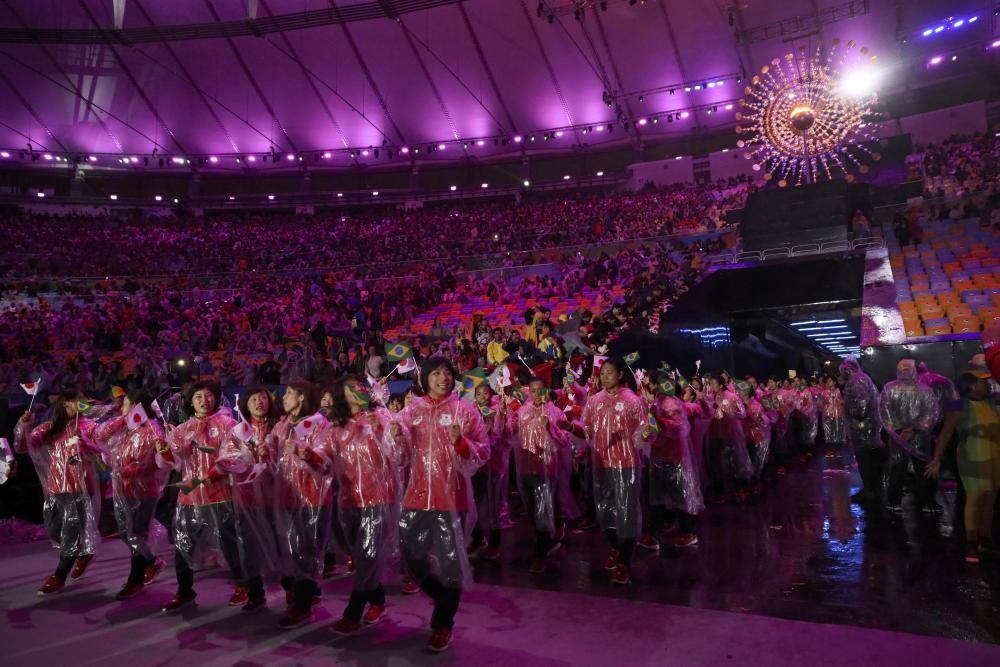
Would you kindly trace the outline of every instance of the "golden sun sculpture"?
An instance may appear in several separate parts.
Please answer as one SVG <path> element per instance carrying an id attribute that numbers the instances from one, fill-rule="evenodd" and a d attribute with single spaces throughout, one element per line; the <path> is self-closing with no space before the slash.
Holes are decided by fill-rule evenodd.
<path id="1" fill-rule="evenodd" d="M 797 55 L 790 53 L 764 66 L 745 88 L 737 118 L 738 147 L 745 149 L 744 158 L 754 161 L 753 170 L 762 172 L 765 181 L 777 178 L 779 187 L 834 179 L 841 173 L 848 182 L 854 181 L 854 171 L 864 174 L 869 170 L 867 163 L 881 159 L 881 154 L 868 149 L 864 144 L 877 139 L 876 113 L 873 106 L 877 103 L 877 82 L 876 57 L 869 55 L 867 46 L 856 50 L 852 40 L 843 48 L 837 38 L 827 48 L 821 43 L 810 58 L 803 46 Z"/>

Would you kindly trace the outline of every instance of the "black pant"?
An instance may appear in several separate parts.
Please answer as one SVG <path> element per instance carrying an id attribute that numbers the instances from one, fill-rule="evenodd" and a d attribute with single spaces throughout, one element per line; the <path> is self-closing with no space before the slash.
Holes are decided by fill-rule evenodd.
<path id="1" fill-rule="evenodd" d="M 130 567 L 127 583 L 132 584 L 142 584 L 144 581 L 146 568 L 155 562 L 155 558 L 146 558 L 141 553 L 133 552 L 131 556 Z"/>
<path id="2" fill-rule="evenodd" d="M 375 589 L 366 591 L 352 590 L 348 604 L 343 614 L 345 618 L 348 618 L 356 622 L 360 621 L 362 615 L 366 604 L 379 605 L 385 605 L 385 593 L 381 583 Z"/>
<path id="3" fill-rule="evenodd" d="M 889 506 L 900 506 L 902 499 L 907 476 L 910 472 L 911 461 L 913 474 L 912 489 L 921 507 L 931 507 L 936 505 L 937 479 L 924 477 L 923 472 L 925 465 L 922 461 L 905 456 L 900 456 L 898 460 L 894 461 L 890 467 L 888 488 L 887 493 Z"/>
<path id="4" fill-rule="evenodd" d="M 141 556 L 143 561 L 153 562 L 153 555 L 149 546 L 149 531 L 157 502 L 157 499 L 120 498 L 115 500 L 114 507 L 115 517 L 121 540 L 128 546 L 133 558 L 137 555 Z"/>
<path id="5" fill-rule="evenodd" d="M 618 552 L 619 562 L 627 567 L 630 567 L 635 544 L 635 540 L 619 540 L 617 533 L 614 529 L 606 529 L 605 533 L 612 548 Z"/>
<path id="6" fill-rule="evenodd" d="M 90 498 L 83 494 L 56 494 L 45 499 L 43 507 L 43 518 L 49 539 L 59 546 L 60 560 L 67 559 L 70 564 L 66 571 L 67 575 L 76 557 L 92 554 L 92 545 L 88 544 L 87 534 L 91 527 L 89 523 L 94 519 L 90 504 Z"/>
<path id="7" fill-rule="evenodd" d="M 883 486 L 883 472 L 887 452 L 886 448 L 879 448 L 863 446 L 855 446 L 855 454 L 857 459 L 864 492 L 874 501 L 881 501 Z"/>
<path id="8" fill-rule="evenodd" d="M 301 611 L 307 611 L 311 610 L 313 597 L 321 595 L 321 589 L 317 583 L 311 579 L 302 577 L 296 578 L 297 577 L 286 576 L 281 579 L 281 586 L 287 592 L 292 592 L 293 596 L 292 608 Z M 263 598 L 263 588 L 261 588 L 261 595 Z"/>
<path id="9" fill-rule="evenodd" d="M 232 504 L 227 502 L 200 506 L 182 506 L 178 508 L 178 516 L 186 534 L 183 540 L 178 539 L 175 548 L 175 568 L 179 593 L 193 593 L 194 575 L 191 563 L 197 546 L 212 532 L 216 533 L 225 562 L 230 569 L 232 580 L 245 585 L 241 560 L 235 520 Z"/>
<path id="10" fill-rule="evenodd" d="M 461 521 L 453 512 L 414 510 L 404 509 L 401 516 L 400 533 L 403 559 L 408 571 L 420 588 L 434 600 L 434 611 L 432 615 L 432 628 L 449 629 L 453 627 L 460 600 L 462 583 L 465 575 L 463 562 L 466 557 Z"/>
<path id="11" fill-rule="evenodd" d="M 668 509 L 661 505 L 654 505 L 650 507 L 650 532 L 654 536 L 661 532 L 667 521 L 676 521 L 681 532 L 686 533 L 696 533 L 696 518 L 684 511 L 675 509 Z"/>

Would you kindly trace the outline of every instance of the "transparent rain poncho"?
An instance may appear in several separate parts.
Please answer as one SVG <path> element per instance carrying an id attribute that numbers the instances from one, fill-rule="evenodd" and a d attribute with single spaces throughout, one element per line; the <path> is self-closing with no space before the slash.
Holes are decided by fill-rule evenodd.
<path id="1" fill-rule="evenodd" d="M 483 417 L 488 436 L 490 452 L 489 460 L 473 475 L 474 494 L 476 498 L 477 520 L 480 529 L 487 532 L 501 529 L 501 518 L 509 484 L 508 475 L 512 436 L 509 423 L 515 413 L 500 413 L 500 402 L 502 398 L 494 397 L 489 405 L 494 413 Z"/>
<path id="2" fill-rule="evenodd" d="M 745 429 L 754 476 L 759 478 L 762 474 L 766 465 L 770 451 L 772 436 L 772 425 L 777 418 L 777 414 L 765 408 L 760 400 L 756 398 L 748 398 L 745 402 L 746 417 L 745 422 Z"/>
<path id="3" fill-rule="evenodd" d="M 694 445 L 688 406 L 681 400 L 671 396 L 658 396 L 652 408 L 659 430 L 650 446 L 649 463 L 649 504 L 662 506 L 669 510 L 679 510 L 691 515 L 697 515 L 704 510 L 704 502 L 696 460 L 692 453 Z"/>
<path id="4" fill-rule="evenodd" d="M 795 409 L 799 417 L 799 434 L 800 442 L 810 447 L 815 443 L 819 427 L 819 411 L 817 405 L 817 398 L 812 388 L 807 387 L 797 392 L 796 405 Z"/>
<path id="5" fill-rule="evenodd" d="M 749 479 L 753 477 L 754 471 L 747 448 L 747 442 L 743 424 L 746 414 L 743 404 L 736 392 L 724 387 L 717 395 L 708 397 L 713 419 L 709 432 L 708 469 L 713 482 L 735 479 Z"/>
<path id="6" fill-rule="evenodd" d="M 337 504 L 339 521 L 345 535 L 353 559 L 354 571 L 353 587 L 359 591 L 370 591 L 387 582 L 393 570 L 391 566 L 398 543 L 398 492 L 394 469 L 399 464 L 401 453 L 393 441 L 390 432 L 392 416 L 385 408 L 377 407 L 354 415 L 343 426 L 332 422 L 325 435 L 324 452 L 331 461 L 338 488 Z"/>
<path id="7" fill-rule="evenodd" d="M 821 389 L 818 397 L 821 409 L 824 440 L 827 445 L 840 445 L 846 443 L 848 426 L 847 417 L 843 396 L 837 387 Z"/>
<path id="8" fill-rule="evenodd" d="M 915 365 L 900 363 L 897 372 L 897 380 L 889 382 L 883 388 L 879 402 L 879 411 L 882 421 L 882 425 L 890 439 L 892 461 L 897 462 L 904 456 L 924 462 L 929 461 L 933 450 L 933 430 L 938 420 L 939 410 L 938 399 L 932 390 L 918 382 Z M 912 431 L 912 438 L 905 437 L 905 431 Z"/>
<path id="9" fill-rule="evenodd" d="M 488 435 L 482 417 L 477 408 L 452 394 L 441 399 L 417 397 L 394 418 L 402 431 L 396 443 L 401 449 L 404 463 L 411 471 L 402 503 L 400 525 L 400 542 L 404 561 L 411 576 L 419 583 L 432 578 L 449 588 L 460 588 L 472 582 L 466 550 L 466 543 L 476 522 L 476 511 L 472 492 L 471 475 L 490 458 Z M 460 436 L 456 443 L 449 432 L 452 425 L 457 426 Z"/>
<path id="10" fill-rule="evenodd" d="M 94 440 L 102 450 L 102 458 L 111 470 L 114 513 L 120 536 L 133 554 L 138 554 L 148 561 L 152 561 L 154 557 L 149 542 L 155 508 L 164 488 L 167 473 L 158 467 L 156 459 L 158 449 L 165 445 L 165 434 L 159 422 L 149 420 L 130 430 L 124 416 L 117 416 L 101 424 L 94 433 Z"/>
<path id="11" fill-rule="evenodd" d="M 87 418 L 70 419 L 61 434 L 49 441 L 44 437 L 52 426 L 50 421 L 31 429 L 20 420 L 15 427 L 14 449 L 19 453 L 27 453 L 32 461 L 43 490 L 43 518 L 47 533 L 54 546 L 59 548 L 61 557 L 72 558 L 95 553 L 99 542 L 97 518 L 100 514 L 100 498 L 98 477 L 94 465 L 94 458 L 100 455 L 100 450 L 93 438 L 97 425 Z"/>
<path id="12" fill-rule="evenodd" d="M 273 469 L 278 456 L 273 441 L 268 439 L 272 429 L 271 422 L 252 419 L 235 424 L 222 446 L 216 465 L 222 471 L 229 474 L 241 557 L 246 576 L 250 578 L 267 576 L 272 578 L 280 574 L 282 569 L 275 530 L 274 505 L 274 493 L 275 481 Z"/>
<path id="13" fill-rule="evenodd" d="M 220 471 L 216 465 L 222 447 L 228 438 L 235 421 L 227 410 L 221 410 L 204 417 L 192 417 L 167 433 L 167 448 L 158 452 L 157 459 L 159 466 L 177 471 L 179 490 L 174 520 L 175 548 L 192 568 L 196 562 L 196 549 L 204 549 L 217 543 L 231 569 L 239 569 L 239 556 L 235 533 L 235 520 L 229 476 Z"/>
<path id="14" fill-rule="evenodd" d="M 843 391 L 843 398 L 851 443 L 854 448 L 881 448 L 885 446 L 880 436 L 881 418 L 878 407 L 879 401 L 879 393 L 873 381 L 861 368 L 857 360 L 853 357 L 844 360 L 839 367 L 841 373 L 847 378 Z"/>
<path id="15" fill-rule="evenodd" d="M 296 420 L 288 416 L 282 417 L 269 436 L 269 449 L 275 452 L 274 520 L 283 574 L 297 578 L 317 580 L 322 572 L 325 551 L 331 524 L 332 465 L 325 453 L 327 430 L 331 424 L 319 413 Z"/>
<path id="16" fill-rule="evenodd" d="M 614 529 L 619 540 L 635 540 L 641 535 L 643 525 L 640 498 L 642 458 L 641 450 L 646 447 L 642 433 L 647 426 L 647 413 L 644 401 L 628 388 L 618 387 L 612 392 L 603 389 L 590 397 L 583 412 L 582 423 L 591 452 L 594 475 L 595 501 L 598 522 L 603 530 Z"/>
<path id="17" fill-rule="evenodd" d="M 951 404 L 959 398 L 958 392 L 954 383 L 948 378 L 929 369 L 925 363 L 922 362 L 918 364 L 918 382 L 932 390 L 937 398 L 939 407 L 939 420 L 938 427 L 946 411 Z"/>
<path id="18" fill-rule="evenodd" d="M 540 406 L 530 400 L 518 410 L 511 421 L 511 429 L 517 436 L 517 446 L 513 449 L 518 479 L 518 488 L 523 502 L 536 530 L 554 534 L 559 519 L 560 495 L 567 459 L 564 454 L 570 447 L 569 435 L 558 426 L 564 418 L 558 407 L 552 402 L 546 401 Z"/>

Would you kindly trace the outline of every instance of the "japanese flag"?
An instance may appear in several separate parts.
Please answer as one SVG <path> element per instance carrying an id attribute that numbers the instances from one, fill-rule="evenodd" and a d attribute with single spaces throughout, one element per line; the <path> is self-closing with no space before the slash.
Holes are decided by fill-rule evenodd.
<path id="1" fill-rule="evenodd" d="M 246 443 L 250 441 L 254 434 L 254 431 L 251 425 L 247 421 L 242 421 L 232 429 L 232 435 L 241 442 Z"/>
<path id="2" fill-rule="evenodd" d="M 398 367 L 396 368 L 396 372 L 401 374 L 411 372 L 417 370 L 417 365 L 415 360 L 412 356 L 408 356 L 400 361 Z"/>
<path id="3" fill-rule="evenodd" d="M 604 363 L 608 358 L 607 356 L 603 355 L 595 355 L 593 359 L 593 369 L 595 372 L 599 370 Z"/>
<path id="4" fill-rule="evenodd" d="M 34 382 L 30 382 L 25 384 L 20 384 L 21 387 L 27 395 L 32 396 L 36 396 L 40 388 L 41 382 L 41 378 L 37 378 L 39 379 Z"/>
<path id="5" fill-rule="evenodd" d="M 295 439 L 299 441 L 304 441 L 312 434 L 318 432 L 327 421 L 322 415 L 317 413 L 305 419 L 295 426 L 294 431 Z"/>
<path id="6" fill-rule="evenodd" d="M 141 403 L 138 403 L 133 406 L 126 416 L 126 424 L 129 431 L 132 431 L 136 429 L 140 426 L 148 422 L 149 418 L 144 408 Z"/>

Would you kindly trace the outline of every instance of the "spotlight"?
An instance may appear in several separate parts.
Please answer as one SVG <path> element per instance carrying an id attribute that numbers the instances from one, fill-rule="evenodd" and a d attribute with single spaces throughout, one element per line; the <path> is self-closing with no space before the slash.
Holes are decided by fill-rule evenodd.
<path id="1" fill-rule="evenodd" d="M 377 190 L 372 192 L 372 196 L 375 197 L 379 196 L 379 190 L 378 192 Z"/>
<path id="2" fill-rule="evenodd" d="M 267 199 L 270 201 L 273 201 L 275 198 L 275 196 L 273 195 L 267 195 Z"/>
<path id="3" fill-rule="evenodd" d="M 476 142 L 476 146 L 481 147 L 485 145 L 485 141 L 483 140 L 479 140 L 477 141 Z"/>
<path id="4" fill-rule="evenodd" d="M 339 198 L 341 198 L 343 197 L 343 193 L 339 192 L 335 195 Z"/>
<path id="5" fill-rule="evenodd" d="M 570 175 L 564 175 L 563 178 L 564 181 L 567 181 L 571 179 Z"/>
<path id="6" fill-rule="evenodd" d="M 598 132 L 604 131 L 605 127 L 603 125 L 599 125 L 594 129 Z"/>
<path id="7" fill-rule="evenodd" d="M 110 199 L 113 201 L 117 201 L 118 197 L 116 194 L 112 194 L 111 196 L 110 194 Z"/>
<path id="8" fill-rule="evenodd" d="M 564 132 L 560 130 L 555 132 L 555 137 L 562 137 L 564 133 Z"/>
<path id="9" fill-rule="evenodd" d="M 5 159 L 10 157 L 10 153 L 6 151 L 2 151 L 1 153 L 0 151 L 0 158 L 5 158 Z"/>
<path id="10" fill-rule="evenodd" d="M 325 159 L 331 159 L 332 157 L 332 153 L 328 152 L 324 152 L 321 156 Z"/>
<path id="11" fill-rule="evenodd" d="M 214 164 L 217 163 L 218 163 L 218 157 L 214 156 L 210 156 L 209 158 L 209 162 Z"/>
<path id="12" fill-rule="evenodd" d="M 255 162 L 257 158 L 253 155 L 251 155 L 246 159 L 250 162 Z"/>
<path id="13" fill-rule="evenodd" d="M 154 200 L 158 202 L 162 201 L 162 196 L 158 195 L 154 195 Z"/>
<path id="14" fill-rule="evenodd" d="M 451 185 L 449 189 L 453 192 L 457 190 L 457 186 L 455 185 Z"/>
<path id="15" fill-rule="evenodd" d="M 599 171 L 595 173 L 597 177 L 602 177 L 604 176 L 604 172 L 603 171 Z"/>
<path id="16" fill-rule="evenodd" d="M 294 161 L 295 159 L 295 155 L 293 154 L 288 154 L 287 153 L 286 158 L 288 161 Z"/>
<path id="17" fill-rule="evenodd" d="M 644 118 L 642 118 L 638 120 L 637 125 L 642 126 L 646 125 L 648 121 Z"/>
<path id="18" fill-rule="evenodd" d="M 366 157 L 369 155 L 369 151 L 366 149 L 361 151 L 361 155 L 364 157 Z"/>
<path id="19" fill-rule="evenodd" d="M 481 184 L 481 188 L 485 189 L 488 188 L 488 183 L 485 183 L 485 182 Z"/>
<path id="20" fill-rule="evenodd" d="M 439 150 L 445 150 L 446 146 L 446 145 L 442 143 L 437 146 L 438 151 Z"/>
<path id="21" fill-rule="evenodd" d="M 929 64 L 929 65 L 933 66 L 938 64 L 942 62 L 942 57 L 940 56 L 935 56 L 930 59 Z"/>
<path id="22" fill-rule="evenodd" d="M 403 154 L 408 154 L 410 150 L 408 147 L 405 146 L 400 149 L 400 153 Z"/>
<path id="23" fill-rule="evenodd" d="M 516 135 L 513 137 L 513 141 L 516 143 L 521 143 L 523 139 L 521 135 Z"/>
<path id="24" fill-rule="evenodd" d="M 526 180 L 524 181 L 523 182 L 523 186 L 526 187 L 530 187 L 530 181 Z"/>

